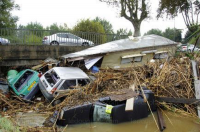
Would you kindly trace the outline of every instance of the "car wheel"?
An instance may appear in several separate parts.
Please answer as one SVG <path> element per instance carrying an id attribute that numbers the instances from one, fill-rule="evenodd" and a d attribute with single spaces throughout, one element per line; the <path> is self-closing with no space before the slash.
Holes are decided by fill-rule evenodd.
<path id="1" fill-rule="evenodd" d="M 49 44 L 51 45 L 58 45 L 60 44 L 56 41 L 54 41 Z"/>
<path id="2" fill-rule="evenodd" d="M 1 45 L 2 45 L 1 41 L 0 44 Z"/>
<path id="3" fill-rule="evenodd" d="M 89 46 L 89 43 L 85 42 L 81 45 L 84 46 Z"/>

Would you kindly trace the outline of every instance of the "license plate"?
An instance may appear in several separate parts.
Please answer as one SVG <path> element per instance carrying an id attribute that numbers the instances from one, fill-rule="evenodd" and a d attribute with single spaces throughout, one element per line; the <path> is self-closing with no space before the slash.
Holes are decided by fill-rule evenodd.
<path id="1" fill-rule="evenodd" d="M 36 82 L 35 80 L 29 87 L 28 90 L 29 91 L 32 89 Z"/>

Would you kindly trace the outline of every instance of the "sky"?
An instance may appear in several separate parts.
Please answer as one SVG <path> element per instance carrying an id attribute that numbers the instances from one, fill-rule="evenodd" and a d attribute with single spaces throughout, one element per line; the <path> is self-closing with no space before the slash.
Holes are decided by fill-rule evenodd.
<path id="1" fill-rule="evenodd" d="M 17 11 L 16 10 L 12 11 L 12 14 L 17 16 L 19 17 L 19 21 L 17 22 L 18 26 L 20 24 L 25 25 L 28 23 L 33 22 L 37 22 L 41 23 L 44 27 L 48 26 L 54 23 L 57 23 L 58 25 L 66 23 L 67 24 L 69 28 L 71 28 L 76 25 L 77 22 L 82 19 L 93 19 L 98 16 L 98 17 L 103 18 L 110 22 L 113 26 L 114 31 L 116 31 L 121 28 L 134 30 L 134 29 L 131 23 L 127 20 L 126 19 L 119 16 L 119 9 L 113 7 L 101 2 L 98 0 L 15 0 L 15 3 L 19 5 L 21 10 Z M 155 16 L 156 16 L 156 10 L 158 6 L 158 0 L 150 0 L 154 2 L 152 3 L 151 4 L 151 18 L 142 22 L 141 29 L 141 33 L 142 35 L 148 31 L 149 30 L 155 28 L 161 29 L 163 31 L 168 27 L 172 28 L 183 29 L 183 33 L 187 32 L 186 31 L 186 27 L 183 20 L 181 16 L 179 16 L 174 19 L 169 20 L 165 18 L 162 18 L 157 20 Z"/>

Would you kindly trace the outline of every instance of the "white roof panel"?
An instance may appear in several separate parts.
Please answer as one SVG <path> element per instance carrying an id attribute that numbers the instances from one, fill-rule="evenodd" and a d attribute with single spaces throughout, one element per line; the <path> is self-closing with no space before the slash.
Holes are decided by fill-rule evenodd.
<path id="1" fill-rule="evenodd" d="M 72 53 L 65 55 L 62 56 L 62 58 L 74 58 L 86 56 L 92 55 L 103 54 L 111 52 L 121 51 L 133 49 L 137 49 L 141 48 L 152 47 L 158 46 L 171 45 L 177 44 L 177 43 L 169 39 L 156 35 L 145 35 L 147 36 L 138 37 L 134 39 L 128 39 L 130 38 L 114 41 L 110 42 L 96 46 L 83 50 L 78 52 Z"/>
<path id="2" fill-rule="evenodd" d="M 74 67 L 56 67 L 52 68 L 57 74 L 60 78 L 61 79 L 77 79 L 81 78 L 79 79 L 83 78 L 81 79 L 85 78 L 89 78 L 86 73 L 81 70 L 80 68 Z"/>

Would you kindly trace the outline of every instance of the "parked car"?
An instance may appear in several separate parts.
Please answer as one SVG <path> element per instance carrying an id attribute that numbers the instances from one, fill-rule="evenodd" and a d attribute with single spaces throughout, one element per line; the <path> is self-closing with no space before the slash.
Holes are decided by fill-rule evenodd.
<path id="1" fill-rule="evenodd" d="M 54 34 L 50 36 L 46 36 L 44 37 L 42 42 L 44 43 L 42 44 L 53 45 L 60 45 L 75 46 L 93 46 L 94 44 L 93 42 L 79 37 L 73 34 L 69 33 L 57 33 L 55 34 Z"/>
<path id="2" fill-rule="evenodd" d="M 10 41 L 8 39 L 2 38 L 0 36 L 0 45 L 5 45 L 10 44 Z"/>
<path id="3" fill-rule="evenodd" d="M 15 94 L 21 97 L 25 100 L 29 100 L 34 99 L 32 98 L 36 96 L 35 95 L 39 90 L 38 81 L 39 83 L 39 76 L 38 78 L 39 73 L 35 71 L 28 69 L 24 70 L 22 70 L 22 71 L 18 73 L 16 70 L 12 70 L 8 71 L 7 77 L 10 88 L 11 87 Z"/>
<path id="4" fill-rule="evenodd" d="M 81 70 L 81 69 L 74 67 L 54 67 L 45 73 L 40 77 L 39 84 L 40 89 L 45 98 L 49 101 L 51 101 L 56 97 L 60 95 L 58 94 L 66 93 L 70 90 L 73 89 L 74 86 L 83 86 L 89 83 L 90 81 L 90 80 L 86 73 Z M 57 102 L 61 102 L 61 100 L 56 100 Z"/>
<path id="5" fill-rule="evenodd" d="M 199 51 L 199 48 L 195 47 L 195 49 L 193 44 L 183 44 L 178 47 L 178 51 L 185 52 L 192 52 L 194 48 L 194 51 Z"/>

